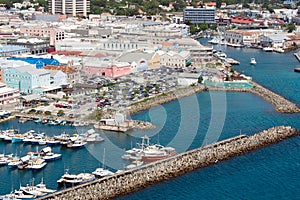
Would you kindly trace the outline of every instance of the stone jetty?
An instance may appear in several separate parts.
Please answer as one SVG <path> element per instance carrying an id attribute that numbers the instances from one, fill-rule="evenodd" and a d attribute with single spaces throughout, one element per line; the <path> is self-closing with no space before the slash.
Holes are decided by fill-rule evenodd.
<path id="1" fill-rule="evenodd" d="M 264 87 L 253 81 L 250 81 L 251 84 L 253 84 L 254 88 L 224 88 L 208 86 L 205 88 L 210 91 L 217 91 L 236 92 L 250 92 L 261 97 L 267 101 L 273 104 L 278 112 L 287 113 L 295 113 L 300 112 L 300 110 L 297 106 L 297 105 L 277 94 Z"/>
<path id="2" fill-rule="evenodd" d="M 108 199 L 116 197 L 120 195 L 124 195 L 143 188 L 155 183 L 166 180 L 184 173 L 192 171 L 199 168 L 214 164 L 232 157 L 247 153 L 252 151 L 280 141 L 287 138 L 298 135 L 298 131 L 292 127 L 286 126 L 277 126 L 250 136 L 241 135 L 205 146 L 179 154 L 170 158 L 145 165 L 138 168 L 118 173 L 112 176 L 100 179 L 81 185 L 60 191 L 50 195 L 39 198 L 45 200 L 52 199 L 59 200 L 72 199 L 76 200 L 97 199 Z"/>
<path id="3" fill-rule="evenodd" d="M 182 88 L 178 88 L 173 91 L 171 91 L 167 93 L 163 93 L 154 97 L 153 97 L 134 103 L 128 107 L 128 110 L 129 114 L 137 113 L 138 112 L 144 110 L 146 110 L 152 107 L 166 103 L 183 97 L 192 95 L 199 92 L 205 91 L 205 86 L 201 85 L 197 85 L 193 86 L 190 86 Z"/>
<path id="4" fill-rule="evenodd" d="M 252 81 L 251 82 L 252 85 L 253 83 L 254 87 L 249 91 L 261 97 L 275 105 L 275 109 L 279 112 L 288 113 L 295 113 L 300 112 L 300 110 L 297 106 L 297 105 L 293 103 L 281 96 L 271 91 L 256 83 Z"/>

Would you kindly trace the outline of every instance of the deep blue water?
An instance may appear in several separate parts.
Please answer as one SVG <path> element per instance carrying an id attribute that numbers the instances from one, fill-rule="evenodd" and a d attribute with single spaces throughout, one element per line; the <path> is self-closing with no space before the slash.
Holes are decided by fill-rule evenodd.
<path id="1" fill-rule="evenodd" d="M 10 170 L 5 167 L 0 167 L 0 194 L 8 193 L 13 188 L 18 188 L 20 184 L 25 185 L 33 176 L 38 183 L 42 176 L 48 187 L 56 189 L 56 181 L 68 168 L 71 173 L 92 172 L 104 160 L 107 167 L 115 170 L 123 168 L 127 163 L 120 158 L 124 151 L 140 141 L 140 137 L 146 134 L 151 137 L 151 142 L 159 142 L 164 145 L 174 146 L 178 152 L 198 147 L 205 144 L 237 135 L 241 133 L 252 134 L 277 125 L 290 125 L 300 129 L 300 114 L 284 114 L 275 112 L 273 105 L 255 95 L 247 93 L 204 92 L 184 98 L 138 113 L 131 118 L 151 121 L 158 127 L 154 130 L 140 131 L 134 130 L 127 134 L 110 132 L 100 132 L 105 139 L 104 143 L 88 145 L 86 149 L 72 150 L 56 147 L 52 151 L 63 153 L 63 159 L 48 164 L 45 169 L 37 172 L 16 170 Z M 252 199 L 300 199 L 300 193 L 297 189 L 300 182 L 300 146 L 300 138 L 296 137 L 249 154 L 231 159 L 217 164 L 150 187 L 130 195 L 121 197 L 119 199 Z M 293 68 L 297 66 L 298 62 L 291 52 L 286 54 L 268 53 L 253 49 L 234 49 L 216 45 L 216 50 L 223 49 L 227 55 L 241 61 L 241 65 L 234 67 L 239 71 L 252 76 L 255 81 L 279 93 L 299 105 L 298 90 L 300 82 L 298 78 L 300 74 L 293 72 Z M 0 125 L 0 129 L 19 128 L 21 132 L 31 129 L 43 131 L 50 135 L 58 134 L 64 131 L 70 133 L 83 132 L 88 128 L 56 127 L 36 124 L 32 122 L 21 124 L 15 120 Z M 27 152 L 36 150 L 36 146 L 19 144 L 8 144 L 0 142 L 0 152 L 15 153 L 23 155 Z M 250 57 L 255 57 L 258 64 L 254 66 L 249 65 Z M 103 159 L 104 147 L 106 153 Z"/>

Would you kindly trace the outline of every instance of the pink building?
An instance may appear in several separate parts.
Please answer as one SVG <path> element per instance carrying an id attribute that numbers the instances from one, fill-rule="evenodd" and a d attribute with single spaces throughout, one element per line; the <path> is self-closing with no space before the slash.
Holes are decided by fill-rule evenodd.
<path id="1" fill-rule="evenodd" d="M 34 26 L 36 27 L 24 27 L 20 28 L 20 33 L 22 34 L 26 34 L 32 36 L 43 37 L 47 36 L 50 37 L 50 45 L 53 46 L 55 45 L 55 42 L 61 40 L 65 38 L 65 32 L 62 30 L 61 30 L 54 28 L 40 27 Z"/>
<path id="2" fill-rule="evenodd" d="M 98 76 L 115 77 L 117 77 L 131 73 L 131 67 L 129 63 L 119 63 L 117 64 L 116 64 L 104 67 L 96 66 L 85 66 L 84 70 L 86 75 L 92 75 L 94 74 Z"/>

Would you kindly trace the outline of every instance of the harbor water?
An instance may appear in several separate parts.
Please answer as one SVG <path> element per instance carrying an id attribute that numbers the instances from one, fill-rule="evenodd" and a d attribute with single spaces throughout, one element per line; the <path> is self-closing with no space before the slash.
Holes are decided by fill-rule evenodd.
<path id="1" fill-rule="evenodd" d="M 149 121 L 158 127 L 152 130 L 133 130 L 126 133 L 100 132 L 101 136 L 105 138 L 104 142 L 97 144 L 89 144 L 84 148 L 76 150 L 66 149 L 54 146 L 53 151 L 62 153 L 62 159 L 48 163 L 44 169 L 39 171 L 20 170 L 16 169 L 11 170 L 4 166 L 0 167 L 0 175 L 3 179 L 0 183 L 0 194 L 8 193 L 13 189 L 18 189 L 20 184 L 25 185 L 34 177 L 37 184 L 42 177 L 48 188 L 57 189 L 56 182 L 67 169 L 72 173 L 91 172 L 105 162 L 105 166 L 114 170 L 122 169 L 127 163 L 120 158 L 124 151 L 130 148 L 140 141 L 140 137 L 146 134 L 151 137 L 152 142 L 175 147 L 179 153 L 209 143 L 238 135 L 242 133 L 253 134 L 277 125 L 287 125 L 300 129 L 300 114 L 286 114 L 276 112 L 272 104 L 253 94 L 249 93 L 219 92 L 214 91 L 201 93 L 170 102 L 136 114 L 130 118 Z M 251 199 L 269 199 L 274 198 L 299 199 L 300 193 L 297 189 L 300 182 L 300 141 L 299 136 L 269 147 L 238 157 L 225 161 L 219 162 L 215 165 L 192 172 L 162 183 L 157 184 L 130 195 L 119 197 L 119 199 Z M 265 52 L 255 49 L 241 49 L 227 48 L 223 46 L 214 46 L 218 50 L 222 50 L 229 56 L 241 62 L 241 66 L 234 66 L 237 70 L 253 77 L 255 81 L 287 98 L 299 106 L 300 102 L 298 92 L 300 84 L 299 73 L 292 72 L 298 63 L 292 52 L 284 54 Z M 65 131 L 70 134 L 86 131 L 90 127 L 78 128 L 66 126 L 50 126 L 28 122 L 21 124 L 16 119 L 0 125 L 0 129 L 17 128 L 22 132 L 32 129 L 51 135 L 56 135 Z M 37 145 L 15 144 L 0 142 L 0 153 L 14 153 L 18 155 L 24 155 L 27 151 L 37 151 Z M 255 66 L 250 65 L 250 57 L 255 57 L 257 62 Z M 106 152 L 103 156 L 104 148 Z"/>

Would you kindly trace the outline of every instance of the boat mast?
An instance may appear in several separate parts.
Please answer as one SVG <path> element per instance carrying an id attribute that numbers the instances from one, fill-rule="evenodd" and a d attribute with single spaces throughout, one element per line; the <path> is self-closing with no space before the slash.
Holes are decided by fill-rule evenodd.
<path id="1" fill-rule="evenodd" d="M 103 169 L 105 169 L 105 149 L 104 147 L 103 158 Z"/>

